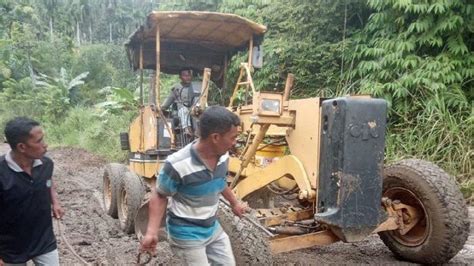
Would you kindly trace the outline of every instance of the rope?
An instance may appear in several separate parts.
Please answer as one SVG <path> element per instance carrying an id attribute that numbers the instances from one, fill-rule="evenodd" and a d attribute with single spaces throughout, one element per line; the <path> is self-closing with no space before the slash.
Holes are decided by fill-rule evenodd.
<path id="1" fill-rule="evenodd" d="M 149 252 L 148 251 L 142 252 L 139 251 L 136 258 L 136 265 L 144 265 L 150 262 L 152 258 L 152 254 Z M 146 257 L 144 258 L 142 262 L 141 259 L 143 258 L 142 256 Z"/>
<path id="2" fill-rule="evenodd" d="M 91 265 L 91 264 L 84 260 L 81 256 L 76 253 L 74 249 L 69 243 L 67 239 L 63 233 L 61 227 L 63 226 L 60 220 L 58 219 L 56 219 L 57 223 L 57 227 L 60 235 L 60 237 L 65 244 L 75 257 L 84 264 L 87 265 Z"/>

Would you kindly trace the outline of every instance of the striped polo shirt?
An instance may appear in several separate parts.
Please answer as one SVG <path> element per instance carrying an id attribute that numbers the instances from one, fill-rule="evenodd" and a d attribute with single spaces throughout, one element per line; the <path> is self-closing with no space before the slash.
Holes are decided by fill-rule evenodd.
<path id="1" fill-rule="evenodd" d="M 213 172 L 205 165 L 195 149 L 195 142 L 189 144 L 177 152 L 169 156 L 159 173 L 157 185 L 157 192 L 162 195 L 171 197 L 169 199 L 167 215 L 167 228 L 170 242 L 183 247 L 190 247 L 204 245 L 214 235 L 222 230 L 217 219 L 217 212 L 220 193 L 226 188 L 226 178 L 228 167 L 229 156 L 227 153 L 219 158 L 216 168 Z"/>

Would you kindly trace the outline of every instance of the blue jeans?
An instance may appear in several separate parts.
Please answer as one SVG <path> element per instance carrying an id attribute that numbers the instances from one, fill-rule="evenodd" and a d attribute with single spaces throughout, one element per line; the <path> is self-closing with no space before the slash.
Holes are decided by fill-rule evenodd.
<path id="1" fill-rule="evenodd" d="M 223 230 L 222 232 L 213 237 L 213 239 L 205 246 L 193 248 L 180 248 L 179 246 L 171 245 L 171 248 L 174 254 L 181 259 L 184 265 L 224 265 L 235 266 L 235 259 L 233 254 L 231 245 L 230 240 L 227 234 Z"/>

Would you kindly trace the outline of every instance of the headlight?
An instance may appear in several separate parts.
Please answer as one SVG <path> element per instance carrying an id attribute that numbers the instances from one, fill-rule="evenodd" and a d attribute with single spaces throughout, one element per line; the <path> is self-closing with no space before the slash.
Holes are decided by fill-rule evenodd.
<path id="1" fill-rule="evenodd" d="M 256 116 L 268 116 L 272 117 L 276 116 L 280 116 L 283 110 L 283 101 L 282 94 L 278 93 L 258 92 L 253 95 L 253 114 Z"/>
<path id="2" fill-rule="evenodd" d="M 277 115 L 280 113 L 280 106 L 281 102 L 279 100 L 275 99 L 262 99 L 260 106 L 262 112 L 269 112 L 273 113 Z"/>

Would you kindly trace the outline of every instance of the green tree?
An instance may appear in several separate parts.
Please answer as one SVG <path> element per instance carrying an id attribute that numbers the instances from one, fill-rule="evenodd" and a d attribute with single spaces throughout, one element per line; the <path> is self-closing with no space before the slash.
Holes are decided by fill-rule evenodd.
<path id="1" fill-rule="evenodd" d="M 331 96 L 337 93 L 341 77 L 340 72 L 343 65 L 343 56 L 344 49 L 349 49 L 345 39 L 350 37 L 353 32 L 363 27 L 368 14 L 363 1 L 301 1 L 292 0 L 288 1 L 223 1 L 228 3 L 220 7 L 221 11 L 235 13 L 250 18 L 267 26 L 268 30 L 263 44 L 264 58 L 264 67 L 255 72 L 254 79 L 258 87 L 271 91 L 275 86 L 281 89 L 288 73 L 293 73 L 296 77 L 295 88 L 293 92 L 293 97 L 304 97 L 320 95 Z M 232 75 L 237 76 L 238 62 L 234 66 Z"/>
<path id="2" fill-rule="evenodd" d="M 391 158 L 409 155 L 418 155 L 443 164 L 451 170 L 473 175 L 471 166 L 474 129 L 472 117 L 472 97 L 474 70 L 473 38 L 474 26 L 474 6 L 466 1 L 408 1 L 402 0 L 380 1 L 372 0 L 367 2 L 374 11 L 363 31 L 352 40 L 354 48 L 352 52 L 355 63 L 354 69 L 348 73 L 348 79 L 357 85 L 358 91 L 387 99 L 391 108 L 390 119 L 391 127 L 388 152 Z"/>

